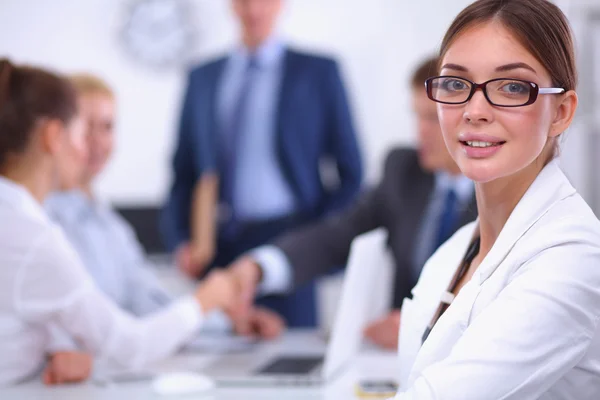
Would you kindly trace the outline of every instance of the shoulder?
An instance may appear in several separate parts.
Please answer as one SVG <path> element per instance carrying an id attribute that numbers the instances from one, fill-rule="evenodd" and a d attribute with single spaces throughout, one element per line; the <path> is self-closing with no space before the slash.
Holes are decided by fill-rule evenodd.
<path id="1" fill-rule="evenodd" d="M 90 280 L 89 276 L 85 270 L 79 257 L 60 227 L 56 225 L 44 225 L 38 232 L 36 240 L 32 240 L 28 254 L 30 255 L 23 266 L 25 269 L 26 282 L 33 283 L 42 282 L 46 285 L 55 286 L 58 294 L 59 289 L 64 289 L 65 293 L 77 287 L 81 284 Z M 28 288 L 22 288 L 26 292 Z M 32 287 L 36 287 L 32 283 Z"/>
<path id="2" fill-rule="evenodd" d="M 403 147 L 397 147 L 388 152 L 384 164 L 384 180 L 392 179 L 396 180 L 400 177 L 408 176 L 415 177 L 422 177 L 433 176 L 421 168 L 417 151 L 413 148 Z"/>
<path id="3" fill-rule="evenodd" d="M 583 261 L 593 255 L 596 265 L 595 269 L 600 275 L 600 222 L 587 204 L 579 194 L 576 193 L 555 203 L 545 214 L 541 216 L 523 236 L 515 247 L 524 262 L 548 252 L 556 253 L 558 249 L 562 249 L 565 255 L 570 255 L 562 261 L 569 264 Z"/>
<path id="4" fill-rule="evenodd" d="M 306 52 L 291 48 L 287 48 L 285 57 L 286 57 L 288 63 L 294 64 L 303 69 L 307 69 L 310 71 L 316 71 L 324 73 L 338 73 L 339 68 L 338 63 L 333 57 L 326 55 Z"/>
<path id="5" fill-rule="evenodd" d="M 406 167 L 407 166 L 412 166 L 418 165 L 418 156 L 417 152 L 414 148 L 404 147 L 397 147 L 390 150 L 387 154 L 385 160 L 385 165 L 386 169 L 396 167 L 401 165 Z"/>
<path id="6" fill-rule="evenodd" d="M 221 55 L 194 66 L 188 70 L 188 75 L 190 80 L 196 80 L 212 76 L 222 70 L 226 63 L 228 57 L 225 55 Z"/>
<path id="7" fill-rule="evenodd" d="M 117 231 L 117 233 L 123 234 L 129 240 L 137 240 L 137 236 L 133 227 L 119 211 L 109 205 L 105 205 L 104 209 L 107 216 L 110 222 L 110 226 Z"/>

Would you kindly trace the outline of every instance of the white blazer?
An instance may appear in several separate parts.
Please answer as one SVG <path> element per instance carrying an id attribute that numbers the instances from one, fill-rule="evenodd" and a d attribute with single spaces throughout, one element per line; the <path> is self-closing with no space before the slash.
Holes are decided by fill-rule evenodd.
<path id="1" fill-rule="evenodd" d="M 600 400 L 600 223 L 586 203 L 576 192 L 558 166 L 558 161 L 552 161 L 541 172 L 513 211 L 494 245 L 470 281 L 463 288 L 421 346 L 421 339 L 463 257 L 477 226 L 477 221 L 462 228 L 432 256 L 425 266 L 411 300 L 406 299 L 403 305 L 399 349 L 401 372 L 401 391 L 395 399 L 442 400 Z"/>

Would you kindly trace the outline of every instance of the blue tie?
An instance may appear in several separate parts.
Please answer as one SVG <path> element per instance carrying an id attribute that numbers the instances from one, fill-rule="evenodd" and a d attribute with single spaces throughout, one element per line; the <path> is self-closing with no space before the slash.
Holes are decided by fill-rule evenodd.
<path id="1" fill-rule="evenodd" d="M 452 188 L 449 188 L 446 193 L 443 212 L 440 216 L 435 245 L 436 246 L 432 249 L 434 253 L 444 242 L 450 238 L 454 231 L 457 223 L 457 219 L 458 215 L 457 210 L 457 196 L 455 192 Z"/>
<path id="2" fill-rule="evenodd" d="M 237 226 L 236 221 L 234 202 L 234 193 L 236 181 L 236 171 L 238 155 L 244 130 L 244 122 L 252 89 L 254 82 L 258 65 L 254 56 L 250 56 L 248 60 L 243 79 L 237 98 L 233 106 L 230 118 L 225 122 L 221 137 L 221 185 L 221 200 L 228 208 L 231 216 L 222 228 L 222 235 L 229 236 L 235 235 Z"/>

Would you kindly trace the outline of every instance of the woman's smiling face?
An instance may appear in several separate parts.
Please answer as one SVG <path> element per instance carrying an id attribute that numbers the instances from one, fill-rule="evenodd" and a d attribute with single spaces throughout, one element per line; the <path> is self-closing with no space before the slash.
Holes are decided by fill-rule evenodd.
<path id="1" fill-rule="evenodd" d="M 561 133 L 552 128 L 556 118 L 561 95 L 540 95 L 533 104 L 514 108 L 494 106 L 487 101 L 482 91 L 478 89 L 468 103 L 458 105 L 438 104 L 438 114 L 446 146 L 464 175 L 477 182 L 488 182 L 532 169 L 536 174 L 553 152 L 555 137 Z M 509 78 L 534 82 L 540 87 L 552 87 L 552 81 L 548 72 L 538 60 L 523 46 L 511 32 L 500 23 L 493 20 L 482 24 L 477 24 L 461 33 L 452 43 L 442 58 L 440 74 L 462 77 L 476 83 L 481 83 L 498 78 Z M 519 88 L 512 86 L 502 86 L 487 90 L 502 90 L 513 91 Z"/>

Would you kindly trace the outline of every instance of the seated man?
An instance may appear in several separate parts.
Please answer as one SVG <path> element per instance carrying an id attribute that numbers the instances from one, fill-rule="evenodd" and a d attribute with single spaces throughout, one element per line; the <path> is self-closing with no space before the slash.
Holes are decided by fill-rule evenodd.
<path id="1" fill-rule="evenodd" d="M 72 81 L 78 93 L 80 110 L 88 125 L 88 138 L 89 156 L 86 170 L 78 190 L 56 193 L 46 201 L 46 209 L 54 221 L 60 225 L 98 286 L 122 308 L 138 316 L 146 315 L 162 308 L 170 302 L 171 296 L 147 267 L 144 251 L 133 230 L 123 218 L 95 196 L 92 186 L 95 179 L 103 170 L 113 150 L 114 106 L 114 96 L 109 87 L 99 79 L 88 75 L 72 77 Z M 51 363 L 44 377 L 47 383 L 85 379 L 89 375 L 91 358 L 76 351 L 78 347 L 69 338 L 57 332 L 53 332 L 53 342 L 50 349 Z M 255 333 L 268 338 L 277 336 L 283 328 L 283 322 L 279 317 L 265 310 L 253 309 L 249 320 L 256 329 Z M 213 314 L 204 326 L 216 326 L 215 322 L 226 320 L 223 314 Z"/>
<path id="2" fill-rule="evenodd" d="M 473 220 L 476 216 L 475 196 L 472 182 L 463 176 L 446 149 L 437 117 L 436 105 L 427 98 L 423 82 L 437 71 L 437 59 L 431 59 L 421 64 L 412 77 L 412 91 L 413 105 L 418 127 L 418 150 L 396 149 L 390 152 L 385 163 L 384 175 L 379 185 L 367 193 L 353 206 L 341 213 L 322 221 L 291 232 L 278 238 L 270 245 L 257 248 L 236 261 L 231 267 L 248 286 L 251 293 L 258 281 L 281 292 L 289 291 L 294 287 L 324 274 L 347 261 L 351 243 L 358 235 L 380 227 L 386 228 L 390 234 L 388 240 L 396 265 L 395 289 L 393 299 L 394 310 L 386 317 L 366 328 L 366 336 L 382 347 L 392 349 L 397 347 L 400 318 L 399 308 L 404 298 L 410 296 L 410 291 L 416 283 L 425 262 L 433 252 L 461 226 Z"/>

